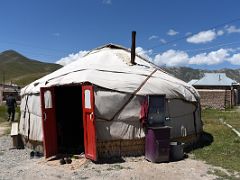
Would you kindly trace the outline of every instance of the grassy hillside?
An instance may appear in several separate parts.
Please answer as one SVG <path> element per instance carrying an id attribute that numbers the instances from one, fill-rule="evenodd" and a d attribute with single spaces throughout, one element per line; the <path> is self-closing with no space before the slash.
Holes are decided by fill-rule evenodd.
<path id="1" fill-rule="evenodd" d="M 7 82 L 11 82 L 18 84 L 18 85 L 23 86 L 43 76 L 60 68 L 62 66 L 61 65 L 49 63 L 46 63 L 34 60 L 29 59 L 15 51 L 11 50 L 10 50 L 0 53 L 0 83 L 3 83 L 3 81 Z"/>

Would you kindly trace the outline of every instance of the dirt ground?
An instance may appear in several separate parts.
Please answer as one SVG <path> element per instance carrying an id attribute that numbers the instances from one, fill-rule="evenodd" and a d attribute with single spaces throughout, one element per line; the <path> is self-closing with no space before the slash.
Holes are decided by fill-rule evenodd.
<path id="1" fill-rule="evenodd" d="M 8 128 L 9 130 L 9 123 L 7 122 L 2 122 L 4 123 L 0 123 L 0 138 L 3 134 L 4 136 L 4 132 L 5 133 Z"/>
<path id="2" fill-rule="evenodd" d="M 211 173 L 215 167 L 208 165 L 201 161 L 194 160 L 191 158 L 187 158 L 178 162 L 162 163 L 157 164 L 149 162 L 142 157 L 128 157 L 117 161 L 94 163 L 84 158 L 84 156 L 79 156 L 71 159 L 74 161 L 70 164 L 60 165 L 59 160 L 52 161 L 48 161 L 43 158 L 30 158 L 31 149 L 11 149 L 12 145 L 11 136 L 2 136 L 0 139 L 0 179 L 3 180 L 17 179 L 36 180 L 49 179 L 53 180 L 58 179 L 126 179 L 134 179 L 138 180 L 145 179 L 166 179 L 170 180 L 181 179 L 187 180 L 194 179 L 196 180 L 201 179 L 214 179 L 217 177 Z"/>

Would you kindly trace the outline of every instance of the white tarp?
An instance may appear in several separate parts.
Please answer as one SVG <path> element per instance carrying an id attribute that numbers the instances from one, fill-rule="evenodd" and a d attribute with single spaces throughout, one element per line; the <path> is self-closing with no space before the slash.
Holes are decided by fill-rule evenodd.
<path id="1" fill-rule="evenodd" d="M 52 73 L 32 83 L 21 90 L 21 95 L 35 93 L 40 93 L 40 87 L 69 84 L 73 83 L 90 82 L 101 87 L 118 91 L 129 93 L 136 91 L 146 78 L 154 71 L 156 67 L 140 57 L 136 56 L 136 60 L 137 65 L 129 65 L 130 57 L 131 54 L 125 49 L 116 49 L 108 47 L 103 47 L 102 49 L 94 50 L 84 57 Z M 198 100 L 199 96 L 196 90 L 186 83 L 160 70 L 158 70 L 146 83 L 137 94 L 139 95 L 152 94 L 159 94 L 160 89 L 167 98 L 178 98 L 193 102 Z"/>
<path id="2" fill-rule="evenodd" d="M 136 56 L 136 61 L 137 65 L 130 65 L 130 55 L 129 51 L 118 46 L 106 47 L 108 46 L 92 51 L 84 57 L 32 83 L 21 90 L 22 99 L 21 104 L 21 118 L 19 128 L 21 134 L 28 136 L 28 131 L 30 128 L 29 139 L 37 141 L 43 141 L 40 100 L 40 87 L 76 84 L 84 82 L 90 82 L 95 85 L 94 91 L 95 101 L 96 127 L 97 137 L 102 140 L 119 139 L 131 139 L 144 137 L 145 135 L 139 121 L 141 106 L 143 99 L 142 95 L 157 94 L 165 94 L 167 99 L 173 99 L 167 103 L 167 114 L 170 118 L 169 125 L 175 126 L 175 130 L 171 134 L 172 137 L 176 137 L 181 136 L 181 127 L 187 128 L 189 134 L 194 133 L 193 114 L 199 99 L 199 95 L 193 87 L 182 81 L 170 75 L 159 69 L 147 80 L 127 106 L 116 116 L 112 119 L 115 114 L 129 98 L 142 84 L 156 68 L 155 66 L 140 57 Z M 201 124 L 200 115 L 197 113 L 197 123 L 200 127 L 197 131 L 201 131 Z"/>

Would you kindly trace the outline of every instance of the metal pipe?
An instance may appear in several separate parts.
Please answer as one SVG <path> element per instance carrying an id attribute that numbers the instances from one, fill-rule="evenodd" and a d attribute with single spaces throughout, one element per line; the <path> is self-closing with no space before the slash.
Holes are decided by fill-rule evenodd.
<path id="1" fill-rule="evenodd" d="M 132 65 L 136 65 L 135 60 L 135 56 L 136 42 L 136 31 L 132 31 L 132 39 L 131 54 L 131 63 Z"/>

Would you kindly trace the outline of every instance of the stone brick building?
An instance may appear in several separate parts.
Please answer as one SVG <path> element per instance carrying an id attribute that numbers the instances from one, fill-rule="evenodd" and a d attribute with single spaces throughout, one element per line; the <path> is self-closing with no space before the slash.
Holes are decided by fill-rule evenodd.
<path id="1" fill-rule="evenodd" d="M 230 108 L 236 105 L 240 104 L 240 87 L 238 82 L 227 77 L 225 73 L 205 73 L 203 78 L 199 79 L 200 80 L 194 79 L 189 82 L 189 83 L 197 89 L 201 97 L 201 104 L 203 108 L 207 108 L 207 107 L 220 109 L 229 108 Z"/>
<path id="2" fill-rule="evenodd" d="M 18 102 L 19 100 L 20 102 L 20 87 L 16 85 L 10 85 L 4 84 L 0 84 L 0 105 L 4 104 L 3 103 L 3 101 L 5 101 L 7 96 L 10 94 L 13 94 Z"/>

